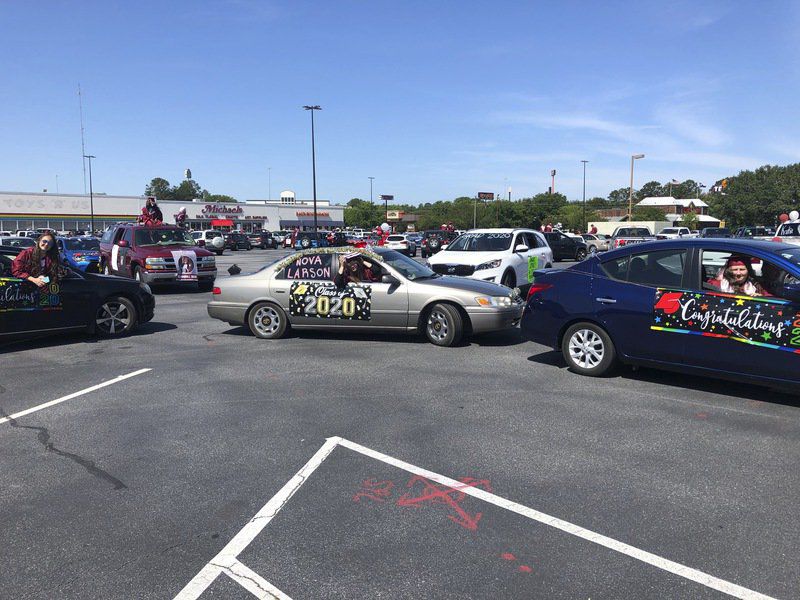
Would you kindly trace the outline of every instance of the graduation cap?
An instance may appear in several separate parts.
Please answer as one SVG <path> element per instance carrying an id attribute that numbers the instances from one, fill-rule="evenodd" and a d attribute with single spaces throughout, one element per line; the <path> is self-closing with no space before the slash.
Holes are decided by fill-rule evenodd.
<path id="1" fill-rule="evenodd" d="M 361 253 L 357 252 L 351 252 L 344 255 L 345 260 L 350 260 L 361 257 Z"/>
<path id="2" fill-rule="evenodd" d="M 241 272 L 241 268 L 240 268 L 235 264 L 234 264 L 229 267 L 228 272 L 231 275 L 236 275 L 240 273 Z"/>

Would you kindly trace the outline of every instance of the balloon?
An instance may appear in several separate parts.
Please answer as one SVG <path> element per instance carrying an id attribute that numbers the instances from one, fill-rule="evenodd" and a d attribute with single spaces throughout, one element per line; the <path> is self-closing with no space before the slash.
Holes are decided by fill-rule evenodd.
<path id="1" fill-rule="evenodd" d="M 794 210 L 789 213 L 789 216 L 792 221 L 797 221 L 800 217 L 800 213 L 796 210 Z"/>
<path id="2" fill-rule="evenodd" d="M 224 240 L 223 238 L 218 236 L 218 237 L 213 238 L 212 243 L 213 246 L 217 248 L 222 248 L 224 245 Z"/>
<path id="3" fill-rule="evenodd" d="M 789 221 L 789 215 L 785 213 L 782 213 L 779 217 L 780 222 L 782 223 L 787 221 L 788 219 Z"/>
<path id="4" fill-rule="evenodd" d="M 380 227 L 383 232 L 387 232 L 391 229 L 387 222 L 383 222 Z"/>

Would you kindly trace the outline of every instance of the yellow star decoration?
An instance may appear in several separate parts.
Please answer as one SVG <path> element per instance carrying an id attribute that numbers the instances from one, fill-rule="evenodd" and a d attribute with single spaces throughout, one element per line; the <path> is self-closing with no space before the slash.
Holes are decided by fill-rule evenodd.
<path id="1" fill-rule="evenodd" d="M 740 306 L 745 304 L 743 299 L 740 299 L 736 301 L 736 305 Z"/>

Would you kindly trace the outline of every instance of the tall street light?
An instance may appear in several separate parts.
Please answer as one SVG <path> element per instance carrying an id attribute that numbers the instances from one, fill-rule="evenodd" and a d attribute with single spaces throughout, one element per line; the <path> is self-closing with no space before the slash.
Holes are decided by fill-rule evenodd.
<path id="1" fill-rule="evenodd" d="M 316 185 L 315 162 L 315 147 L 314 124 L 314 110 L 321 110 L 320 105 L 304 105 L 303 108 L 311 112 L 311 122 L 312 144 L 312 167 L 313 189 L 314 224 L 314 230 L 316 233 L 318 229 L 317 216 L 317 206 Z"/>
<path id="2" fill-rule="evenodd" d="M 636 154 L 631 156 L 631 172 L 629 194 L 629 203 L 628 222 L 632 222 L 632 201 L 633 193 L 634 171 L 634 160 L 645 158 L 645 154 Z"/>
<path id="3" fill-rule="evenodd" d="M 373 204 L 373 182 L 375 178 L 371 176 L 367 178 L 370 180 L 370 203 Z"/>
<path id="4" fill-rule="evenodd" d="M 93 235 L 95 228 L 94 223 L 93 200 L 92 168 L 92 159 L 95 159 L 96 157 L 92 155 L 83 155 L 84 158 L 88 159 L 89 171 L 89 179 L 90 201 L 91 223 L 91 231 Z"/>
<path id="5" fill-rule="evenodd" d="M 583 222 L 584 230 L 588 229 L 588 224 L 586 221 L 586 164 L 590 161 L 586 160 L 580 160 L 583 164 Z"/>

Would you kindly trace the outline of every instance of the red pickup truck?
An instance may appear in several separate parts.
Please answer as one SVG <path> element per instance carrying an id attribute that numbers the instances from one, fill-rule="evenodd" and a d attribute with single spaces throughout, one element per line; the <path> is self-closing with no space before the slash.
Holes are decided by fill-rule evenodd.
<path id="1" fill-rule="evenodd" d="M 101 258 L 101 269 L 104 274 L 124 276 L 149 284 L 176 283 L 198 283 L 201 289 L 211 291 L 217 272 L 214 254 L 197 244 L 185 229 L 170 225 L 150 226 L 127 224 L 120 224 L 110 227 L 102 236 L 100 244 Z"/>

